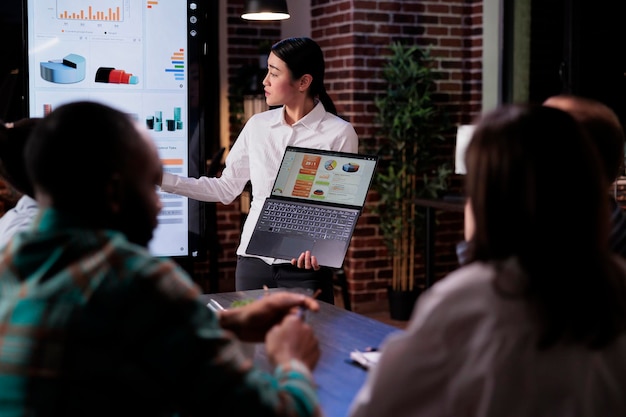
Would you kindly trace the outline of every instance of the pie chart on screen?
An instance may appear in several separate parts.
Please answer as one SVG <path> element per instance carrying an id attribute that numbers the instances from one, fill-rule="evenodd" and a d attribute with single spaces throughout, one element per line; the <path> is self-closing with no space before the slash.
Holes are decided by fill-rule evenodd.
<path id="1" fill-rule="evenodd" d="M 356 172 L 358 171 L 360 166 L 356 163 L 350 162 L 351 163 L 344 164 L 342 168 L 344 172 Z"/>
<path id="2" fill-rule="evenodd" d="M 338 163 L 334 160 L 329 160 L 324 162 L 324 168 L 327 170 L 333 170 L 336 168 L 337 164 Z"/>

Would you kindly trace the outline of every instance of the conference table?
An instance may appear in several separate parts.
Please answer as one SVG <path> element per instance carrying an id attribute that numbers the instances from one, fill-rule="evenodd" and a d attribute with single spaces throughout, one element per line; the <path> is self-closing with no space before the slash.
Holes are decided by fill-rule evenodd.
<path id="1" fill-rule="evenodd" d="M 318 395 L 325 417 L 345 417 L 352 400 L 364 382 L 368 371 L 351 361 L 350 354 L 353 350 L 364 350 L 369 347 L 378 347 L 386 336 L 394 332 L 401 332 L 402 330 L 384 323 L 330 304 L 320 301 L 320 310 L 316 312 L 307 312 L 306 318 L 314 330 L 319 340 L 321 352 L 321 356 L 316 368 L 313 373 L 318 389 Z M 216 301 L 226 309 L 235 301 L 261 297 L 267 292 L 264 290 L 203 294 L 203 299 L 207 304 L 211 299 Z M 269 371 L 271 370 L 262 344 L 257 344 L 255 351 L 255 363 L 260 367 Z M 279 291 L 287 289 L 270 289 L 270 291 Z"/>

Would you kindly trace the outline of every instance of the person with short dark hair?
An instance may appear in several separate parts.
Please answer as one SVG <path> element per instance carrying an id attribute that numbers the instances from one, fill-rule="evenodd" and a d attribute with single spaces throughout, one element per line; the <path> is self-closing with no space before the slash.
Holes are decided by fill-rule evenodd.
<path id="1" fill-rule="evenodd" d="M 0 253 L 0 416 L 76 417 L 81 416 L 310 416 L 320 414 L 312 373 L 320 355 L 318 342 L 310 326 L 297 315 L 298 307 L 317 311 L 320 305 L 311 297 L 284 291 L 269 295 L 247 305 L 215 313 L 201 302 L 199 288 L 172 259 L 153 257 L 147 249 L 162 206 L 156 189 L 163 171 L 156 147 L 146 132 L 127 115 L 106 105 L 90 102 L 73 102 L 57 108 L 37 125 L 25 148 L 25 163 L 41 211 L 30 230 L 15 235 L 11 245 Z M 273 374 L 257 369 L 238 342 L 264 342 L 269 360 L 275 367 Z"/>
<path id="2" fill-rule="evenodd" d="M 609 249 L 609 223 L 606 184 L 599 156 L 590 138 L 570 114 L 554 107 L 508 104 L 486 113 L 479 119 L 465 155 L 468 214 L 475 225 L 470 241 L 469 262 L 441 279 L 420 296 L 405 332 L 390 335 L 380 346 L 380 358 L 352 403 L 349 417 L 390 416 L 478 416 L 482 417 L 591 416 L 626 416 L 626 260 Z"/>

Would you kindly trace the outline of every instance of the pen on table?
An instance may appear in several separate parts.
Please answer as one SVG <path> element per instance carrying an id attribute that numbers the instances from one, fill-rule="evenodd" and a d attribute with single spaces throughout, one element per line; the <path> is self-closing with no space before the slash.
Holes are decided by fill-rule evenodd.
<path id="1" fill-rule="evenodd" d="M 207 305 L 207 306 L 215 312 L 217 313 L 218 311 L 225 310 L 225 309 L 220 303 L 213 299 L 210 299 Z"/>
<path id="2" fill-rule="evenodd" d="M 306 311 L 308 310 L 306 307 L 302 306 L 301 305 L 298 309 L 298 316 L 304 320 L 306 320 Z M 314 293 L 312 296 L 313 299 L 317 298 L 320 294 L 322 290 L 318 288 Z"/>
<path id="3" fill-rule="evenodd" d="M 312 298 L 316 298 L 321 294 L 322 290 L 319 288 L 317 289 L 316 290 L 312 296 Z"/>

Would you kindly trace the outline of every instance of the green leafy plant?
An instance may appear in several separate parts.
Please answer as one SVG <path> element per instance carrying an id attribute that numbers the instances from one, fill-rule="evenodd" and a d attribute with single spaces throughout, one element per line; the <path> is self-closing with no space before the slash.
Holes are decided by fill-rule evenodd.
<path id="1" fill-rule="evenodd" d="M 423 245 L 425 212 L 413 202 L 417 198 L 437 198 L 447 187 L 447 180 L 452 171 L 448 164 L 437 164 L 435 148 L 437 143 L 445 140 L 444 134 L 449 128 L 447 116 L 436 104 L 433 97 L 438 76 L 429 49 L 416 46 L 406 46 L 398 42 L 390 44 L 391 54 L 382 71 L 382 76 L 387 86 L 386 93 L 375 98 L 375 104 L 378 110 L 376 120 L 380 128 L 381 145 L 378 150 L 381 160 L 380 168 L 372 185 L 380 196 L 380 203 L 374 210 L 380 215 L 380 228 L 393 263 L 392 290 L 413 291 L 415 283 L 414 271 L 416 253 Z"/>

